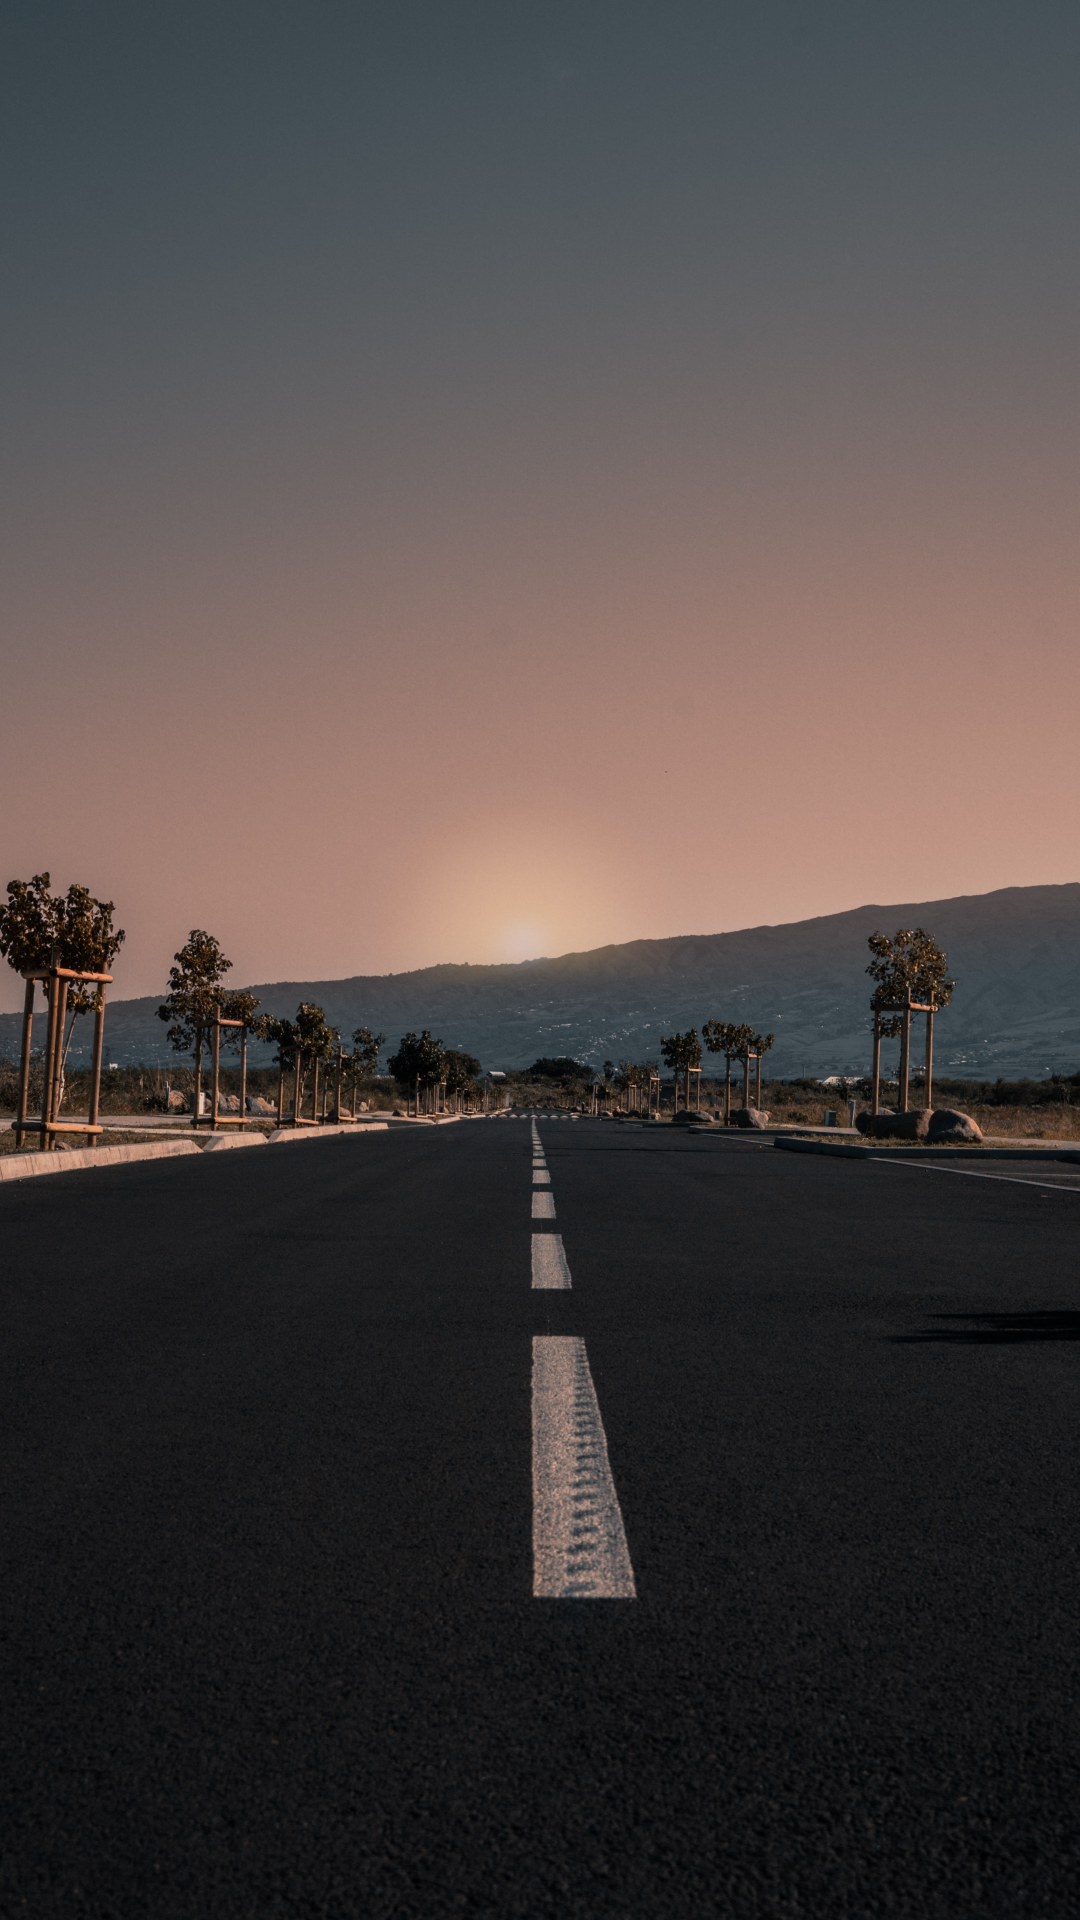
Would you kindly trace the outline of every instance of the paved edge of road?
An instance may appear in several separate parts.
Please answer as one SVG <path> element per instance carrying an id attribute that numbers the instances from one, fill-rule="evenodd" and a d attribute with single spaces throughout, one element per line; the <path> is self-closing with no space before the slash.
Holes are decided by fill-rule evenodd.
<path id="1" fill-rule="evenodd" d="M 347 1135 L 361 1138 L 364 1134 L 389 1131 L 386 1121 L 296 1131 L 284 1130 L 268 1135 L 253 1132 L 211 1135 L 203 1138 L 85 1148 L 46 1152 L 36 1151 L 0 1155 L 0 1184 L 51 1174 L 68 1173 L 143 1161 L 300 1140 L 317 1141 Z"/>
<path id="2" fill-rule="evenodd" d="M 881 1141 L 865 1145 L 806 1140 L 795 1136 L 776 1136 L 772 1144 L 781 1150 L 862 1159 L 895 1159 L 955 1161 L 961 1158 L 982 1161 L 1019 1160 L 1064 1162 L 1074 1164 L 1080 1162 L 1080 1149 L 1054 1148 L 1006 1148 L 970 1146 L 942 1147 L 923 1146 L 901 1147 L 884 1146 Z"/>

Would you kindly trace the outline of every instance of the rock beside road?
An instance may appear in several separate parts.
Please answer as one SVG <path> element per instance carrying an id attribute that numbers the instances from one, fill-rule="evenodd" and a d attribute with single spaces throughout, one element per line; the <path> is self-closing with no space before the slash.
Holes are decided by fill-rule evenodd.
<path id="1" fill-rule="evenodd" d="M 889 1110 L 881 1111 L 876 1117 L 865 1111 L 856 1116 L 855 1125 L 860 1133 L 871 1138 L 890 1139 L 937 1144 L 981 1140 L 983 1135 L 976 1122 L 967 1115 L 952 1109 L 913 1109 L 905 1113 Z"/>
<path id="2" fill-rule="evenodd" d="M 734 1109 L 731 1115 L 730 1124 L 740 1129 L 762 1129 L 768 1127 L 770 1120 L 769 1112 L 749 1107 Z"/>
<path id="3" fill-rule="evenodd" d="M 958 1110 L 942 1109 L 932 1111 L 928 1140 L 934 1144 L 956 1142 L 981 1141 L 983 1137 L 981 1128 L 970 1116 Z"/>

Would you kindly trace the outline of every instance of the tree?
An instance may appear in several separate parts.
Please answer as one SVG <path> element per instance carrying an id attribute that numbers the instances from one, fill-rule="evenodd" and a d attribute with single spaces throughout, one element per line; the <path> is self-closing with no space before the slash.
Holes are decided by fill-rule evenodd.
<path id="1" fill-rule="evenodd" d="M 375 1034 L 366 1024 L 354 1030 L 352 1036 L 351 1074 L 352 1086 L 352 1115 L 355 1120 L 357 1113 L 358 1084 L 361 1076 L 374 1074 L 377 1070 L 380 1051 L 387 1037 L 382 1033 Z"/>
<path id="2" fill-rule="evenodd" d="M 282 1126 L 284 1119 L 284 1089 L 286 1072 L 295 1069 L 300 1047 L 300 1038 L 295 1024 L 289 1020 L 265 1014 L 258 1025 L 257 1030 L 261 1039 L 276 1046 L 276 1063 L 278 1070 L 277 1125 Z"/>
<path id="3" fill-rule="evenodd" d="M 924 928 L 899 929 L 891 936 L 879 932 L 867 937 L 872 957 L 866 971 L 876 983 L 871 999 L 874 1026 L 873 1111 L 877 1113 L 880 1070 L 880 1039 L 901 1037 L 898 1097 L 900 1112 L 908 1109 L 911 1014 L 913 1007 L 926 1010 L 926 1053 L 924 1102 L 931 1105 L 933 1070 L 933 1026 L 935 1013 L 950 1004 L 956 983 L 949 975 L 946 955 Z"/>
<path id="4" fill-rule="evenodd" d="M 538 1058 L 526 1071 L 524 1078 L 530 1081 L 545 1080 L 568 1082 L 583 1080 L 588 1076 L 589 1070 L 587 1066 L 567 1056 L 545 1057 Z"/>
<path id="5" fill-rule="evenodd" d="M 16 880 L 7 883 L 7 906 L 0 908 L 0 953 L 20 975 L 54 965 L 85 973 L 108 973 L 126 936 L 124 930 L 113 926 L 114 902 L 97 900 L 84 885 L 73 883 L 65 895 L 51 893 L 50 873 L 42 872 L 27 882 Z M 66 1032 L 61 1035 L 57 1065 L 56 1113 L 62 1104 L 67 1060 L 78 1017 L 98 1008 L 103 990 L 97 982 L 69 981 L 65 997 Z M 48 998 L 49 982 L 41 981 L 42 993 Z"/>
<path id="6" fill-rule="evenodd" d="M 744 1023 L 725 1022 L 711 1018 L 703 1024 L 702 1036 L 709 1051 L 716 1054 L 724 1054 L 725 1061 L 724 1123 L 730 1121 L 731 1107 L 731 1068 L 734 1060 L 746 1060 L 748 1047 L 753 1036 L 753 1029 Z"/>
<path id="7" fill-rule="evenodd" d="M 204 930 L 192 929 L 186 944 L 175 954 L 166 1001 L 157 1009 L 157 1018 L 169 1023 L 167 1039 L 178 1053 L 194 1053 L 194 1118 L 198 1120 L 201 1102 L 202 1056 L 206 1036 L 219 1015 L 225 995 L 221 983 L 232 963 L 224 954 L 217 940 Z"/>
<path id="8" fill-rule="evenodd" d="M 456 1101 L 457 1111 L 461 1111 L 465 1094 L 476 1086 L 481 1072 L 481 1063 L 476 1057 L 461 1049 L 447 1049 L 444 1056 L 443 1078 L 448 1094 Z"/>
<path id="9" fill-rule="evenodd" d="M 313 1094 L 313 1120 L 318 1120 L 318 1083 L 320 1066 L 329 1062 L 340 1043 L 340 1035 L 327 1023 L 323 1008 L 315 1003 L 300 1003 L 294 1020 L 298 1045 L 295 1065 L 296 1077 L 296 1093 L 294 1119 L 298 1120 L 304 1096 L 308 1070 L 312 1072 Z"/>
<path id="10" fill-rule="evenodd" d="M 415 1095 L 417 1116 L 420 1111 L 420 1091 L 437 1087 L 442 1078 L 445 1053 L 441 1042 L 433 1038 L 429 1030 L 424 1029 L 418 1037 L 412 1030 L 405 1034 L 399 1042 L 398 1049 L 388 1062 L 389 1072 L 401 1088 L 411 1090 Z"/>
<path id="11" fill-rule="evenodd" d="M 684 1033 L 677 1032 L 670 1036 L 661 1037 L 660 1047 L 663 1060 L 675 1075 L 675 1110 L 678 1111 L 679 1088 L 679 1076 L 682 1075 L 685 1095 L 685 1107 L 689 1109 L 690 1074 L 693 1069 L 700 1068 L 702 1053 L 701 1042 L 695 1027 Z"/>

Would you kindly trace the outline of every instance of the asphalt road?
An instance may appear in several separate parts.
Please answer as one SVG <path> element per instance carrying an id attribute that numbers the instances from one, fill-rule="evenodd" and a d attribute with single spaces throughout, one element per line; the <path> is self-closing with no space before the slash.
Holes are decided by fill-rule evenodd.
<path id="1" fill-rule="evenodd" d="M 4 1753 L 0 1913 L 46 1917 L 531 1916 L 1068 1916 L 1080 1913 L 1078 1775 L 1080 1192 L 779 1152 L 751 1140 L 695 1138 L 592 1122 L 541 1121 L 536 1190 L 528 1123 L 503 1119 L 73 1174 L 1 1189 Z M 621 1531 L 636 1598 L 538 1597 L 536 1352 L 575 1355 L 575 1499 Z M 531 1284 L 532 1235 L 560 1238 L 571 1283 Z M 531 1219 L 533 1190 L 551 1191 L 555 1218 Z M 598 1535 L 588 1516 L 567 1551 Z"/>

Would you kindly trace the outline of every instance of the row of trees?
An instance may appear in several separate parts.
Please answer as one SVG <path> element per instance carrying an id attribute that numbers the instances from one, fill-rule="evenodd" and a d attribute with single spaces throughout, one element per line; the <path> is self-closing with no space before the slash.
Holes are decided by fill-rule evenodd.
<path id="1" fill-rule="evenodd" d="M 687 1110 L 700 1104 L 700 1077 L 702 1062 L 702 1040 L 710 1054 L 723 1055 L 725 1062 L 724 1100 L 724 1120 L 730 1119 L 732 1102 L 732 1066 L 741 1062 L 744 1076 L 743 1107 L 751 1107 L 751 1069 L 757 1070 L 753 1104 L 760 1105 L 762 1064 L 764 1056 L 774 1045 L 775 1034 L 760 1034 L 749 1024 L 708 1019 L 703 1023 L 700 1039 L 696 1027 L 661 1039 L 662 1058 L 675 1075 L 675 1109 L 679 1110 L 680 1092 Z"/>
<path id="2" fill-rule="evenodd" d="M 157 1009 L 173 1049 L 195 1060 L 195 1118 L 200 1114 L 203 1069 L 208 1047 L 213 1051 L 215 1090 L 220 1051 L 245 1053 L 249 1037 L 273 1044 L 278 1072 L 278 1114 L 283 1116 L 287 1076 L 293 1077 L 293 1114 L 298 1120 L 310 1091 L 313 1120 L 324 1116 L 332 1082 L 339 1113 L 344 1084 L 351 1079 L 354 1113 L 360 1081 L 376 1074 L 384 1036 L 363 1025 L 353 1031 L 349 1048 L 317 1004 L 302 1002 L 292 1020 L 264 1013 L 252 992 L 228 989 L 225 978 L 232 966 L 213 935 L 196 928 L 174 958 L 165 1002 Z M 47 871 L 7 885 L 7 904 L 0 908 L 0 953 L 20 975 L 37 977 L 50 968 L 71 974 L 108 974 L 126 935 L 114 922 L 115 906 L 76 884 L 54 895 Z M 873 1100 L 876 1110 L 882 1040 L 901 1039 L 900 1105 L 906 1105 L 910 1063 L 911 1015 L 923 1012 L 928 1025 L 924 1099 L 931 1100 L 933 1015 L 950 1003 L 956 982 L 948 975 L 946 955 L 924 928 L 869 936 L 874 1042 Z M 675 1107 L 698 1105 L 703 1048 L 725 1060 L 724 1116 L 731 1117 L 733 1067 L 742 1066 L 744 1105 L 760 1104 L 762 1064 L 776 1037 L 746 1024 L 712 1018 L 695 1028 L 661 1037 L 663 1063 L 675 1076 Z M 387 1065 L 418 1113 L 438 1111 L 448 1102 L 460 1110 L 480 1077 L 480 1063 L 465 1051 L 447 1048 L 427 1030 L 405 1033 Z M 62 1100 L 66 1066 L 78 1019 L 103 1007 L 103 985 L 66 978 L 54 1046 L 55 1111 Z M 608 1098 L 621 1091 L 631 1109 L 642 1108 L 658 1096 L 659 1068 L 655 1062 L 604 1062 L 602 1088 Z M 570 1087 L 591 1079 L 589 1068 L 567 1057 L 537 1060 L 530 1077 Z"/>

